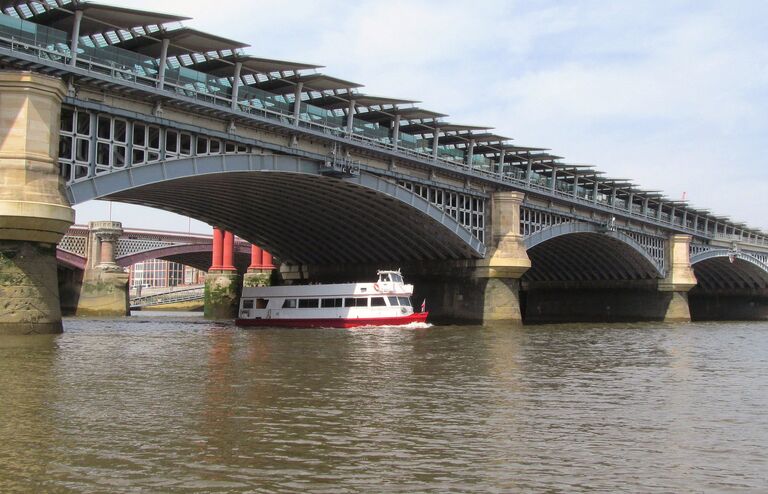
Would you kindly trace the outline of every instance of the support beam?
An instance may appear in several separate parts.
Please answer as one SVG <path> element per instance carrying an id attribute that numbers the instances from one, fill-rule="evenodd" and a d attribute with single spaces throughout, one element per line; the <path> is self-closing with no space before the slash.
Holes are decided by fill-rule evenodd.
<path id="1" fill-rule="evenodd" d="M 438 158 L 439 135 L 440 130 L 439 127 L 435 127 L 434 132 L 432 151 L 432 156 L 433 160 L 437 160 Z"/>
<path id="2" fill-rule="evenodd" d="M 500 152 L 498 166 L 498 175 L 503 178 L 505 163 L 506 153 L 505 149 L 502 148 Z"/>
<path id="3" fill-rule="evenodd" d="M 579 177 L 578 173 L 575 173 L 574 176 L 573 192 L 572 194 L 574 198 L 578 198 L 579 178 Z"/>
<path id="4" fill-rule="evenodd" d="M 234 70 L 232 86 L 231 109 L 236 110 L 238 105 L 239 89 L 241 82 L 241 78 L 242 62 L 236 62 Z"/>
<path id="5" fill-rule="evenodd" d="M 349 103 L 347 115 L 347 134 L 351 136 L 354 130 L 354 119 L 356 104 L 355 100 L 351 99 Z"/>
<path id="6" fill-rule="evenodd" d="M 550 190 L 553 194 L 554 193 L 556 189 L 557 173 L 557 166 L 553 164 L 552 167 L 552 173 L 550 186 Z"/>
<path id="7" fill-rule="evenodd" d="M 236 271 L 234 264 L 234 236 L 230 231 L 225 231 L 223 237 L 223 246 L 222 265 L 221 269 L 227 271 Z"/>
<path id="8" fill-rule="evenodd" d="M 303 82 L 298 82 L 295 89 L 294 94 L 293 120 L 294 125 L 298 126 L 300 121 L 302 97 L 303 89 Z"/>
<path id="9" fill-rule="evenodd" d="M 595 177 L 593 185 L 593 196 L 592 200 L 593 203 L 597 203 L 598 200 L 599 188 L 597 177 Z"/>
<path id="10" fill-rule="evenodd" d="M 395 117 L 393 130 L 392 137 L 392 141 L 393 151 L 397 152 L 399 147 L 400 123 L 401 119 L 401 115 L 397 114 Z"/>
<path id="11" fill-rule="evenodd" d="M 222 269 L 223 261 L 223 249 L 224 233 L 222 229 L 215 227 L 213 229 L 212 260 L 210 270 L 218 270 Z"/>
<path id="12" fill-rule="evenodd" d="M 80 30 L 81 23 L 83 15 L 83 10 L 75 10 L 73 24 L 70 47 L 71 55 L 70 61 L 70 65 L 75 66 L 77 61 L 77 52 L 79 44 Z"/>
<path id="13" fill-rule="evenodd" d="M 470 140 L 467 152 L 467 165 L 471 171 L 474 167 L 474 155 L 475 141 L 474 139 L 470 139 Z"/>
<path id="14" fill-rule="evenodd" d="M 525 181 L 527 185 L 530 185 L 532 176 L 532 159 L 529 158 L 527 161 L 526 170 L 526 174 Z"/>
<path id="15" fill-rule="evenodd" d="M 161 52 L 159 61 L 158 74 L 158 82 L 157 87 L 162 90 L 165 84 L 165 77 L 167 66 L 167 57 L 168 49 L 170 41 L 167 37 L 162 39 Z"/>

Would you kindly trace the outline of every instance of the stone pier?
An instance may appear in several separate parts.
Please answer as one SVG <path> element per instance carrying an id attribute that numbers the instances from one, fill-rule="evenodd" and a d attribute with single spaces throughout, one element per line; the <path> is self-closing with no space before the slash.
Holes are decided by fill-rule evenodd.
<path id="1" fill-rule="evenodd" d="M 240 286 L 240 278 L 234 265 L 234 235 L 230 232 L 226 232 L 219 228 L 214 228 L 212 256 L 212 264 L 205 277 L 204 300 L 204 318 L 209 319 L 233 319 L 237 313 L 237 305 L 239 300 Z"/>
<path id="2" fill-rule="evenodd" d="M 88 260 L 84 274 L 76 314 L 80 316 L 97 317 L 121 317 L 129 315 L 130 311 L 128 282 L 129 276 L 115 261 L 115 246 L 119 237 L 123 232 L 121 223 L 112 221 L 96 221 L 89 223 Z"/>
<path id="3" fill-rule="evenodd" d="M 688 301 L 688 293 L 697 283 L 690 261 L 689 247 L 691 240 L 691 235 L 672 235 L 669 240 L 667 250 L 668 267 L 667 276 L 658 283 L 658 290 L 665 295 L 666 308 L 664 318 L 664 322 L 691 322 L 691 316 Z"/>
<path id="4" fill-rule="evenodd" d="M 74 223 L 74 211 L 68 203 L 58 168 L 58 135 L 61 103 L 66 89 L 61 80 L 35 73 L 12 71 L 0 71 L 0 334 L 20 334 L 57 333 L 62 331 L 57 275 L 56 246 L 70 225 Z"/>

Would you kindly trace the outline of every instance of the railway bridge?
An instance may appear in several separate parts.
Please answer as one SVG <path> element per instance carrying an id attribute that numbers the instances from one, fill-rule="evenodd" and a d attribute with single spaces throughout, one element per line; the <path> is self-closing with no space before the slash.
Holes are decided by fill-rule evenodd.
<path id="1" fill-rule="evenodd" d="M 694 318 L 765 318 L 768 281 L 768 237 L 762 231 L 637 186 L 631 180 L 608 177 L 593 167 L 573 164 L 543 148 L 517 145 L 485 126 L 454 123 L 445 114 L 419 107 L 415 100 L 366 94 L 360 84 L 321 73 L 318 65 L 262 58 L 246 53 L 247 44 L 182 26 L 186 17 L 70 0 L 15 0 L 0 2 L 0 170 L 0 288 L 4 303 L 3 331 L 42 332 L 61 331 L 55 248 L 75 218 L 71 205 L 98 198 L 165 209 L 204 221 L 220 232 L 237 236 L 279 257 L 283 282 L 329 281 L 370 275 L 378 267 L 401 267 L 427 300 L 435 319 L 505 323 L 569 320 L 688 320 Z M 94 265 L 88 290 L 121 286 L 121 272 Z M 209 287 L 237 286 L 237 272 L 211 268 Z M 109 240 L 102 251 L 110 258 Z"/>

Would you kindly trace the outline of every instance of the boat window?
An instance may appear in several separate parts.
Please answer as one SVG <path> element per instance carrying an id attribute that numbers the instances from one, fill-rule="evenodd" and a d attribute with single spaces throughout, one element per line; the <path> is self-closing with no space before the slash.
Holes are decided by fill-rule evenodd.
<path id="1" fill-rule="evenodd" d="M 255 305 L 256 309 L 264 309 L 267 307 L 268 303 L 268 299 L 262 298 L 257 298 L 255 301 Z"/>
<path id="2" fill-rule="evenodd" d="M 282 308 L 295 308 L 297 307 L 297 303 L 296 299 L 285 299 L 283 303 Z"/>
<path id="3" fill-rule="evenodd" d="M 254 305 L 254 300 L 252 299 L 244 299 L 242 308 L 245 309 L 252 309 Z"/>
<path id="4" fill-rule="evenodd" d="M 368 298 L 345 298 L 345 307 L 367 307 L 368 305 Z"/>
<path id="5" fill-rule="evenodd" d="M 386 303 L 384 297 L 372 297 L 371 300 L 371 306 L 374 307 L 379 307 L 386 306 Z"/>
<path id="6" fill-rule="evenodd" d="M 298 307 L 301 308 L 318 308 L 319 306 L 319 299 L 299 299 L 298 303 Z"/>
<path id="7" fill-rule="evenodd" d="M 394 296 L 390 296 L 388 297 L 389 301 L 389 305 L 392 306 L 399 306 L 398 297 Z"/>
<path id="8" fill-rule="evenodd" d="M 344 301 L 344 306 L 347 307 L 353 307 L 357 304 L 355 304 L 355 299 L 353 298 L 345 298 Z"/>
<path id="9" fill-rule="evenodd" d="M 382 274 L 381 273 L 379 282 L 390 282 L 390 275 L 388 274 Z"/>
<path id="10" fill-rule="evenodd" d="M 403 283 L 403 281 L 402 277 L 398 274 L 392 274 L 391 277 L 392 282 L 397 283 Z"/>
<path id="11" fill-rule="evenodd" d="M 398 299 L 400 303 L 401 306 L 411 306 L 411 303 L 409 297 L 398 297 Z"/>
<path id="12" fill-rule="evenodd" d="M 324 308 L 330 308 L 343 307 L 343 299 L 341 298 L 326 298 L 321 300 L 321 307 Z"/>

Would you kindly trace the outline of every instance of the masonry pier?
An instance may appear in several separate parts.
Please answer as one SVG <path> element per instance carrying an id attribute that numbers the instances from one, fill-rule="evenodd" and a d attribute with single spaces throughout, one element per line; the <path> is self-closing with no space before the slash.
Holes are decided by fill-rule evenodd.
<path id="1" fill-rule="evenodd" d="M 236 314 L 240 291 L 240 278 L 234 265 L 234 237 L 231 232 L 227 232 L 220 228 L 214 226 L 212 264 L 205 278 L 204 317 L 213 320 L 234 318 Z"/>
<path id="2" fill-rule="evenodd" d="M 61 101 L 65 94 L 65 85 L 58 79 L 30 72 L 0 71 L 0 334 L 58 333 L 62 331 L 56 264 L 56 245 L 74 221 L 74 210 L 70 207 L 64 192 L 64 182 L 59 178 L 57 158 L 58 141 L 57 136 Z"/>
<path id="3" fill-rule="evenodd" d="M 77 304 L 76 315 L 92 317 L 123 317 L 130 314 L 128 275 L 115 261 L 115 246 L 119 237 L 122 233 L 122 223 L 112 221 L 96 221 L 89 223 L 88 252 L 88 261 L 83 276 L 79 299 Z"/>

